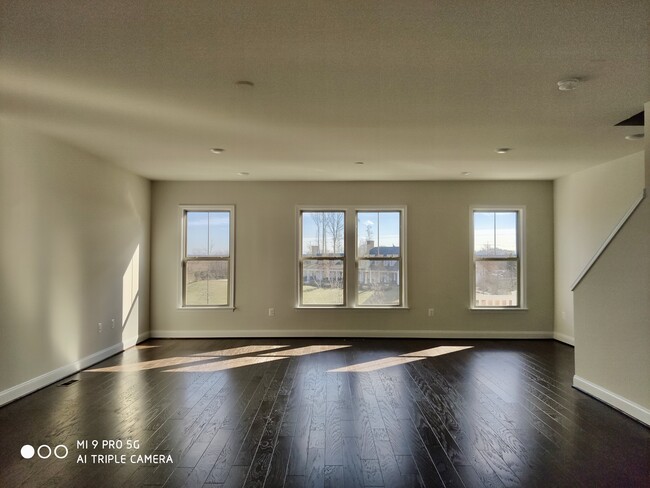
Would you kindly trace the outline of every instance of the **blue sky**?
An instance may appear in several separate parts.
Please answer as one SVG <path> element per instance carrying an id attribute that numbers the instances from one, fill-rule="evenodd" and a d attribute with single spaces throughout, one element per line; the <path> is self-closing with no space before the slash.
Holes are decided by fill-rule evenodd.
<path id="1" fill-rule="evenodd" d="M 187 212 L 187 255 L 192 256 L 229 256 L 229 234 L 230 212 L 201 212 Z"/>
<path id="2" fill-rule="evenodd" d="M 360 212 L 357 214 L 358 238 L 358 245 L 364 245 L 369 238 L 368 233 L 370 233 L 370 240 L 374 240 L 376 246 L 389 247 L 393 246 L 400 247 L 400 234 L 399 230 L 400 224 L 400 212 Z"/>
<path id="3" fill-rule="evenodd" d="M 517 251 L 517 234 L 516 230 L 517 222 L 517 212 L 474 212 L 474 250 L 478 251 L 487 247 L 491 249 L 498 248 L 504 250 Z"/>

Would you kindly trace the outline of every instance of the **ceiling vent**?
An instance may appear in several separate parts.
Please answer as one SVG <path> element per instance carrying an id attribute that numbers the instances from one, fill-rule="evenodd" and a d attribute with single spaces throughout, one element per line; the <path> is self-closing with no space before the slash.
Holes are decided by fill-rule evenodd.
<path id="1" fill-rule="evenodd" d="M 614 125 L 616 126 L 644 126 L 644 111 L 642 111 Z"/>

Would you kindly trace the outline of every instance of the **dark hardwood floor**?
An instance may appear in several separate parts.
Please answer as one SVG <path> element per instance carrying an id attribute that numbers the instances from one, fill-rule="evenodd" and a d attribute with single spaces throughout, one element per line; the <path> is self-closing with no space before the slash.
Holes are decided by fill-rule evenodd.
<path id="1" fill-rule="evenodd" d="M 0 487 L 137 487 L 141 486 L 270 487 L 579 487 L 650 487 L 650 429 L 572 388 L 573 348 L 553 341 L 360 340 L 324 339 L 254 340 L 152 340 L 0 409 Z M 21 446 L 31 444 L 46 458 L 48 446 L 55 451 L 49 458 L 22 459 Z M 122 447 L 101 444 L 109 440 L 123 442 Z M 79 381 L 59 387 L 72 378 Z"/>

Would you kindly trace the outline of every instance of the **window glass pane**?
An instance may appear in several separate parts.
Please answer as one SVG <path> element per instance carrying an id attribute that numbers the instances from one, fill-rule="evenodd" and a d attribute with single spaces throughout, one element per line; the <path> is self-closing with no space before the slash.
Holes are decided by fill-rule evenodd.
<path id="1" fill-rule="evenodd" d="M 517 212 L 474 212 L 474 251 L 476 257 L 513 257 L 517 255 Z"/>
<path id="2" fill-rule="evenodd" d="M 382 260 L 378 261 L 368 260 L 360 260 L 359 265 L 357 291 L 357 301 L 358 305 L 366 306 L 373 305 L 400 305 L 400 262 L 397 260 Z"/>
<path id="3" fill-rule="evenodd" d="M 357 247 L 359 256 L 395 256 L 399 255 L 400 241 L 400 212 L 357 212 L 357 232 L 358 240 Z"/>
<path id="4" fill-rule="evenodd" d="M 185 304 L 189 306 L 199 306 L 228 305 L 229 287 L 229 261 L 201 261 L 188 261 L 186 264 Z"/>
<path id="5" fill-rule="evenodd" d="M 505 257 L 513 257 L 517 255 L 517 212 L 496 212 L 495 216 L 496 236 L 496 242 L 495 255 Z"/>
<path id="6" fill-rule="evenodd" d="M 499 307 L 518 306 L 518 265 L 516 261 L 491 261 L 476 261 L 476 275 L 475 306 L 480 307 Z"/>
<path id="7" fill-rule="evenodd" d="M 377 232 L 379 225 L 379 212 L 357 212 L 357 232 L 358 240 L 357 247 L 359 256 L 368 256 L 373 253 L 377 253 L 378 240 L 377 239 Z"/>
<path id="8" fill-rule="evenodd" d="M 207 256 L 209 248 L 208 236 L 209 222 L 209 212 L 187 212 L 186 217 L 186 256 Z"/>
<path id="9" fill-rule="evenodd" d="M 345 251 L 344 234 L 345 228 L 344 212 L 328 212 L 317 211 L 313 212 L 302 212 L 302 254 L 305 256 L 343 256 Z"/>
<path id="10" fill-rule="evenodd" d="M 384 256 L 394 256 L 399 255 L 400 241 L 400 212 L 379 212 L 378 217 L 378 227 L 377 231 L 378 237 L 378 249 L 377 255 Z"/>
<path id="11" fill-rule="evenodd" d="M 302 303 L 306 305 L 340 305 L 344 304 L 344 260 L 311 260 L 307 259 L 303 261 L 302 270 Z"/>
<path id="12" fill-rule="evenodd" d="M 493 256 L 495 247 L 495 212 L 474 212 L 474 248 L 475 256 Z"/>
<path id="13" fill-rule="evenodd" d="M 209 212 L 208 216 L 209 240 L 209 246 L 208 248 L 210 256 L 228 257 L 230 254 L 230 212 Z"/>

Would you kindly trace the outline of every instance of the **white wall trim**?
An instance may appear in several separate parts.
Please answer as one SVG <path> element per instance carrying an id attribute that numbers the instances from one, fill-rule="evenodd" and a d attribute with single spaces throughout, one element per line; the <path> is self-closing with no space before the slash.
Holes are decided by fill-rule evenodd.
<path id="1" fill-rule="evenodd" d="M 553 338 L 556 340 L 567 344 L 573 346 L 575 345 L 574 337 L 570 336 L 569 335 L 557 332 L 553 332 Z"/>
<path id="2" fill-rule="evenodd" d="M 650 410 L 642 406 L 581 377 L 574 375 L 573 380 L 573 387 L 595 398 L 624 413 L 650 427 Z"/>
<path id="3" fill-rule="evenodd" d="M 303 329 L 281 330 L 248 330 L 240 329 L 238 330 L 153 330 L 149 333 L 151 338 L 250 338 L 333 337 L 376 338 L 412 338 L 435 339 L 439 338 L 460 339 L 553 339 L 553 332 L 547 331 L 466 331 L 444 330 L 381 330 L 371 329 L 367 330 L 333 329 Z"/>
<path id="4" fill-rule="evenodd" d="M 124 341 L 56 369 L 0 392 L 0 406 L 16 400 L 40 389 L 50 385 L 106 359 L 127 349 L 149 338 L 149 332 L 147 331 L 136 336 L 129 338 Z"/>
<path id="5" fill-rule="evenodd" d="M 581 282 L 609 245 L 634 212 L 645 198 L 646 196 L 646 189 L 644 188 L 639 196 L 635 200 L 630 208 L 626 212 L 616 225 L 602 244 L 580 273 L 571 286 L 571 291 L 573 292 Z"/>

